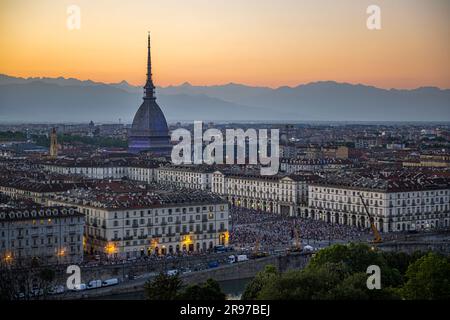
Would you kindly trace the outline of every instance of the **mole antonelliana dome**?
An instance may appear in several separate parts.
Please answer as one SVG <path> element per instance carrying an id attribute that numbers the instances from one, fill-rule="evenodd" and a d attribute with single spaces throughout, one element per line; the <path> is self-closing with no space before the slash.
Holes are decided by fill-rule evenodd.
<path id="1" fill-rule="evenodd" d="M 150 35 L 148 35 L 148 52 L 147 79 L 144 88 L 144 95 L 142 103 L 134 117 L 130 134 L 128 139 L 129 141 L 129 152 L 136 153 L 143 151 L 147 151 L 159 155 L 170 155 L 171 149 L 170 138 L 168 132 L 167 122 L 163 113 L 156 102 L 155 91 L 155 87 L 152 80 L 150 46 Z"/>

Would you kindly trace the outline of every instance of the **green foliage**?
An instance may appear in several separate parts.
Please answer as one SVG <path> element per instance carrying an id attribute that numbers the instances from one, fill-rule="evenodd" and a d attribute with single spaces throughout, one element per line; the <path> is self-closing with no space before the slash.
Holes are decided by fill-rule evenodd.
<path id="1" fill-rule="evenodd" d="M 208 279 L 205 283 L 187 286 L 178 296 L 178 299 L 185 300 L 225 300 L 226 297 L 224 293 L 222 292 L 218 282 L 212 279 Z"/>
<path id="2" fill-rule="evenodd" d="M 431 252 L 409 265 L 409 266 L 406 272 L 407 281 L 401 290 L 402 295 L 407 299 L 450 299 L 450 263 L 446 258 Z"/>
<path id="3" fill-rule="evenodd" d="M 47 282 L 52 282 L 55 278 L 55 271 L 52 269 L 45 268 L 47 269 L 42 269 L 39 273 L 39 277 L 42 281 Z"/>
<path id="4" fill-rule="evenodd" d="M 299 300 L 322 299 L 326 298 L 327 292 L 341 281 L 347 273 L 347 271 L 343 265 L 331 264 L 327 264 L 315 270 L 310 269 L 291 271 L 286 272 L 278 277 L 272 279 L 264 285 L 258 294 L 256 299 L 271 300 Z"/>
<path id="5" fill-rule="evenodd" d="M 182 287 L 182 281 L 178 275 L 170 276 L 164 273 L 160 273 L 156 278 L 151 281 L 148 281 L 144 286 L 144 291 L 146 296 L 148 300 L 174 300 L 178 298 L 178 294 Z"/>
<path id="6" fill-rule="evenodd" d="M 272 266 L 268 267 L 257 275 L 247 286 L 242 296 L 243 300 L 267 299 L 272 300 L 346 300 L 403 299 L 450 299 L 450 259 L 431 253 L 426 254 L 418 252 L 411 254 L 399 252 L 382 252 L 365 244 L 350 244 L 348 245 L 334 245 L 321 250 L 314 256 L 303 270 L 297 270 L 280 273 Z M 380 267 L 381 273 L 381 289 L 368 290 L 367 285 L 368 274 L 366 272 L 369 265 L 376 265 Z"/>
<path id="7" fill-rule="evenodd" d="M 178 275 L 170 276 L 164 273 L 160 273 L 156 278 L 151 281 L 148 281 L 144 286 L 145 294 L 148 300 L 225 300 L 226 296 L 222 291 L 217 281 L 209 279 L 204 283 L 197 284 L 184 287 L 182 281 Z"/>
<path id="8" fill-rule="evenodd" d="M 74 143 L 78 142 L 90 145 L 101 147 L 127 147 L 127 141 L 109 137 L 89 137 L 73 135 L 58 135 L 58 142 L 61 143 L 67 142 L 68 143 Z"/>
<path id="9" fill-rule="evenodd" d="M 396 269 L 403 275 L 405 274 L 409 265 L 425 255 L 425 253 L 418 251 L 417 251 L 412 254 L 408 254 L 404 252 L 382 252 L 382 254 L 387 263 L 391 268 L 395 268 Z"/>
<path id="10" fill-rule="evenodd" d="M 0 141 L 22 141 L 26 140 L 26 134 L 22 132 L 3 131 L 1 132 L 0 133 Z"/>
<path id="11" fill-rule="evenodd" d="M 366 272 L 368 265 L 375 265 L 379 266 L 383 275 L 383 286 L 399 286 L 402 282 L 402 277 L 400 271 L 389 266 L 382 253 L 381 253 L 375 248 L 361 243 L 357 244 L 351 243 L 348 245 L 334 245 L 320 250 L 310 262 L 307 267 L 307 269 L 315 269 L 327 263 L 344 263 L 349 269 L 350 273 Z"/>
<path id="12" fill-rule="evenodd" d="M 268 282 L 273 278 L 280 276 L 275 266 L 271 265 L 267 265 L 264 270 L 258 273 L 255 277 L 246 287 L 242 295 L 242 300 L 252 300 L 256 299 L 258 294 L 261 290 L 264 284 Z"/>
<path id="13" fill-rule="evenodd" d="M 119 147 L 126 148 L 128 144 L 127 145 L 127 141 L 109 137 L 92 137 L 73 135 L 64 134 L 62 135 L 58 135 L 57 139 L 59 144 L 66 143 L 81 143 L 94 146 L 101 147 Z M 49 147 L 50 143 L 50 139 L 43 135 L 33 135 L 32 138 L 35 142 L 38 145 L 46 147 Z"/>

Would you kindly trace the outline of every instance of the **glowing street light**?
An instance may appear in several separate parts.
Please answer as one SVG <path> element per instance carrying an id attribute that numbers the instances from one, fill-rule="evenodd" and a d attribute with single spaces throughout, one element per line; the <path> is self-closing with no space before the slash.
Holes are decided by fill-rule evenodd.
<path id="1" fill-rule="evenodd" d="M 11 254 L 9 253 L 5 255 L 5 262 L 8 264 L 12 262 L 13 258 Z"/>
<path id="2" fill-rule="evenodd" d="M 105 250 L 108 255 L 112 255 L 112 254 L 116 253 L 117 247 L 116 249 L 116 245 L 112 242 L 110 242 L 106 245 Z"/>

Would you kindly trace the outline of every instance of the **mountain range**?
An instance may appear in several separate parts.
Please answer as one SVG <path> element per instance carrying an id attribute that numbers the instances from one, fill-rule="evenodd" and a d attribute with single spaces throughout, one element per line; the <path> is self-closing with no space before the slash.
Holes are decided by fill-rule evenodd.
<path id="1" fill-rule="evenodd" d="M 196 86 L 186 83 L 178 86 L 158 87 L 156 91 L 158 103 L 170 122 L 199 120 L 210 121 L 398 121 L 450 121 L 450 89 L 442 89 L 434 87 L 423 87 L 411 90 L 399 89 L 383 89 L 365 85 L 342 83 L 331 81 L 319 81 L 292 87 L 280 87 L 275 89 L 267 87 L 256 87 L 231 83 L 223 85 L 203 86 Z M 125 81 L 109 84 L 88 80 L 84 81 L 72 78 L 21 78 L 0 74 L 0 122 L 84 122 L 92 120 L 96 122 L 116 122 L 120 119 L 130 123 L 142 100 L 143 87 L 130 85 Z"/>

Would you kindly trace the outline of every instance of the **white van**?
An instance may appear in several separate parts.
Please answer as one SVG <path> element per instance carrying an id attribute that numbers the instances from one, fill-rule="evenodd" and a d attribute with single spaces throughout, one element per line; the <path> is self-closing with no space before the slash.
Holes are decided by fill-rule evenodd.
<path id="1" fill-rule="evenodd" d="M 108 279 L 104 281 L 103 280 L 102 287 L 110 286 L 115 285 L 117 285 L 119 282 L 120 281 L 116 278 L 110 278 L 112 279 Z"/>
<path id="2" fill-rule="evenodd" d="M 227 262 L 231 264 L 236 262 L 236 257 L 234 255 L 230 255 L 227 259 Z"/>
<path id="3" fill-rule="evenodd" d="M 237 255 L 237 262 L 247 261 L 248 259 L 247 255 Z"/>
<path id="4" fill-rule="evenodd" d="M 97 288 L 102 287 L 102 281 L 100 280 L 93 280 L 89 282 L 87 286 L 87 289 L 93 289 Z"/>

